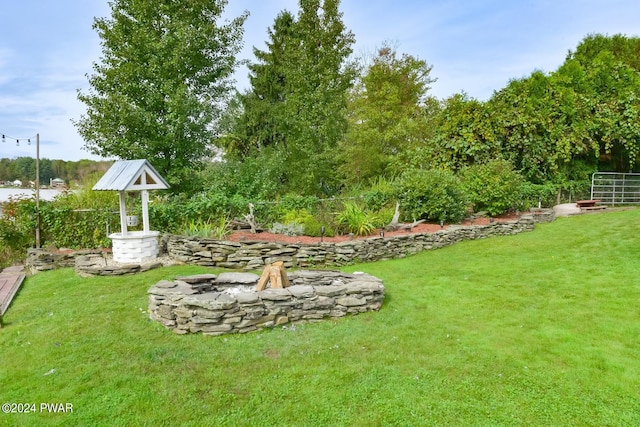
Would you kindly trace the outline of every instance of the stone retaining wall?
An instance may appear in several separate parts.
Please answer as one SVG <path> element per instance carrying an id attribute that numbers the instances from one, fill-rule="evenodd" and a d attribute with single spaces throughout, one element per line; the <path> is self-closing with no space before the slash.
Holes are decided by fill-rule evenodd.
<path id="1" fill-rule="evenodd" d="M 259 241 L 232 242 L 172 235 L 163 235 L 159 242 L 161 253 L 178 262 L 192 264 L 250 270 L 261 269 L 267 264 L 276 261 L 283 261 L 286 267 L 312 267 L 339 266 L 358 261 L 373 261 L 404 257 L 418 252 L 447 246 L 463 240 L 469 240 L 501 235 L 509 235 L 533 230 L 535 223 L 552 221 L 555 217 L 552 209 L 532 209 L 530 213 L 514 221 L 506 222 L 498 222 L 481 226 L 464 226 L 454 225 L 434 233 L 425 233 L 391 237 L 375 237 L 340 243 L 294 244 L 270 243 Z M 26 265 L 31 273 L 58 268 L 84 266 L 86 258 L 76 262 L 77 257 L 95 258 L 93 254 L 104 254 L 99 250 L 88 250 L 60 252 L 54 252 L 41 249 L 29 249 Z M 122 269 L 117 269 L 107 274 L 121 274 Z"/>
<path id="2" fill-rule="evenodd" d="M 434 233 L 420 233 L 389 237 L 375 237 L 338 243 L 292 244 L 258 241 L 250 241 L 236 242 L 171 235 L 166 237 L 166 248 L 168 255 L 172 258 L 188 264 L 250 270 L 261 269 L 267 264 L 283 260 L 285 267 L 309 267 L 340 266 L 355 262 L 366 262 L 405 257 L 422 251 L 444 247 L 465 240 L 472 240 L 494 236 L 511 235 L 533 230 L 535 222 L 547 221 L 554 218 L 545 212 L 539 215 L 533 214 L 523 216 L 517 220 L 506 222 L 496 222 L 486 225 L 465 226 L 453 225 Z"/>
<path id="3" fill-rule="evenodd" d="M 380 309 L 384 298 L 384 287 L 381 279 L 365 274 L 351 274 L 334 271 L 300 271 L 288 274 L 291 286 L 281 289 L 254 290 L 260 277 L 251 273 L 223 273 L 218 276 L 208 274 L 180 277 L 173 281 L 162 280 L 149 289 L 149 316 L 178 334 L 197 333 L 214 336 L 235 333 L 244 333 L 293 322 L 315 321 Z"/>
<path id="4" fill-rule="evenodd" d="M 103 250 L 97 249 L 53 251 L 42 249 L 30 248 L 27 252 L 26 266 L 28 271 L 32 274 L 39 272 L 61 268 L 74 267 L 76 263 L 76 258 L 90 255 L 103 256 Z"/>

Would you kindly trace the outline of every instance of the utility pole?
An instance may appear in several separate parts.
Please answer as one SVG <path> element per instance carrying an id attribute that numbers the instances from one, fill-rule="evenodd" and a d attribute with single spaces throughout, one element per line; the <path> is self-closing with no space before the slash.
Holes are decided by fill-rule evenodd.
<path id="1" fill-rule="evenodd" d="M 36 135 L 36 180 L 35 184 L 36 194 L 36 236 L 35 234 L 36 242 L 36 248 L 40 248 L 40 234 L 41 228 L 40 205 L 40 180 L 39 159 L 40 155 L 39 150 L 39 141 L 40 143 L 39 132 Z"/>

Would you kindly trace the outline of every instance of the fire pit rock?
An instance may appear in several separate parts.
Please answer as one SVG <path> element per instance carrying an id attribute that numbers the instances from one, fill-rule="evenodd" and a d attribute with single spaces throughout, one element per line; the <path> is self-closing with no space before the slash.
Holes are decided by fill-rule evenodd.
<path id="1" fill-rule="evenodd" d="M 215 336 L 234 333 L 244 333 L 294 322 L 314 321 L 379 310 L 384 300 L 384 286 L 382 280 L 364 273 L 345 273 L 337 271 L 316 271 L 304 270 L 287 274 L 292 286 L 282 289 L 268 288 L 262 291 L 255 291 L 259 276 L 251 273 L 223 273 L 219 275 L 208 274 L 180 277 L 172 281 L 162 280 L 149 289 L 149 317 L 178 334 L 197 333 Z"/>

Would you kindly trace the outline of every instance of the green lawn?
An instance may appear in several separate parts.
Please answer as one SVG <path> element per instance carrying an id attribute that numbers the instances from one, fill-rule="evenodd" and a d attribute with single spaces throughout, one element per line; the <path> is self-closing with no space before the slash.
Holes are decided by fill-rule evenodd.
<path id="1" fill-rule="evenodd" d="M 36 414 L 0 414 L 0 425 L 157 426 L 390 426 L 432 425 L 469 426 L 505 425 L 542 426 L 640 426 L 640 235 L 640 209 L 564 218 L 537 226 L 533 233 L 469 242 L 399 260 L 349 266 L 346 271 L 365 271 L 384 279 L 387 293 L 382 311 L 320 323 L 280 327 L 263 332 L 222 337 L 178 336 L 147 319 L 147 289 L 158 280 L 212 270 L 191 266 L 172 267 L 127 277 L 83 279 L 69 269 L 43 273 L 27 279 L 5 317 L 5 328 L 0 330 L 0 401 L 36 404 Z M 40 413 L 40 403 L 72 403 L 73 413 Z"/>

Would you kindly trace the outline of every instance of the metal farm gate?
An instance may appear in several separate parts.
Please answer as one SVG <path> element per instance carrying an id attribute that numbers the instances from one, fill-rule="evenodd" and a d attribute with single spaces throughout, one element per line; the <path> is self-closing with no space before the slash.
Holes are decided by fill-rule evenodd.
<path id="1" fill-rule="evenodd" d="M 600 200 L 601 203 L 614 206 L 617 204 L 640 204 L 640 173 L 597 172 L 592 175 L 591 196 L 591 200 Z"/>

